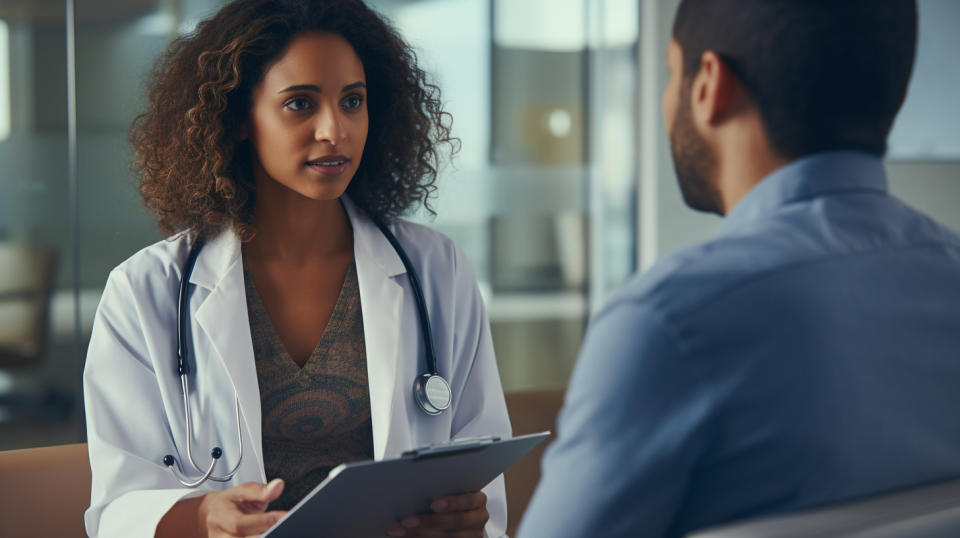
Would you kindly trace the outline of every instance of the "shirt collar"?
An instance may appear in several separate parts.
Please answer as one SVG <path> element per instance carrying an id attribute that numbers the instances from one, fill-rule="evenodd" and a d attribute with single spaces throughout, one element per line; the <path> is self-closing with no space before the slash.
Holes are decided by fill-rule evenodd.
<path id="1" fill-rule="evenodd" d="M 831 151 L 812 155 L 793 161 L 770 174 L 753 187 L 732 209 L 725 218 L 721 230 L 729 230 L 743 223 L 759 219 L 790 203 L 817 197 L 827 194 L 872 191 L 887 192 L 887 181 L 882 159 L 871 154 L 857 151 Z"/>

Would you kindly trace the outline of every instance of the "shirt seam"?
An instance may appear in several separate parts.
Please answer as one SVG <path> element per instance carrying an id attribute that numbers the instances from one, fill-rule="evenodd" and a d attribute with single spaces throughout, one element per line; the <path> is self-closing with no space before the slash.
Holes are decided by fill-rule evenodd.
<path id="1" fill-rule="evenodd" d="M 960 251 L 960 247 L 943 241 L 930 241 L 894 248 L 874 249 L 844 253 L 827 253 L 812 259 L 806 259 L 790 264 L 781 266 L 765 271 L 746 275 L 740 278 L 734 283 L 715 292 L 709 297 L 697 302 L 683 311 L 697 310 L 711 305 L 728 295 L 736 292 L 747 286 L 772 278 L 791 271 L 798 270 L 821 264 L 826 264 L 858 258 L 936 247 L 952 250 Z M 672 283 L 668 279 L 662 284 L 668 286 Z M 666 313 L 662 315 L 667 319 L 673 317 Z"/>
<path id="2" fill-rule="evenodd" d="M 703 394 L 709 386 L 705 373 L 690 359 L 691 350 L 683 345 L 678 326 L 663 312 L 654 304 L 648 304 L 646 308 L 649 321 L 663 329 L 664 338 L 676 352 L 676 358 L 684 370 L 690 373 L 696 384 L 693 394 Z M 611 308 L 606 315 L 615 315 Z M 641 300 L 639 305 L 644 306 Z"/>
<path id="3" fill-rule="evenodd" d="M 687 372 L 693 386 L 691 392 L 694 400 L 705 397 L 710 387 L 705 373 L 697 366 L 696 362 L 690 359 L 692 352 L 684 346 L 677 326 L 655 304 L 651 304 L 646 308 L 649 321 L 663 329 L 664 341 L 676 351 L 676 362 L 681 364 L 680 368 Z M 701 423 L 701 430 L 699 449 L 700 456 L 693 460 L 688 472 L 688 484 L 692 483 L 699 469 L 699 464 L 703 459 L 703 454 L 708 454 L 711 448 L 717 445 L 722 420 L 718 405 L 710 405 Z M 688 491 L 686 487 L 677 500 L 676 510 L 669 519 L 668 529 L 674 529 L 681 514 L 681 508 L 686 500 Z"/>
<path id="4" fill-rule="evenodd" d="M 811 202 L 817 199 L 838 196 L 869 195 L 890 196 L 889 190 L 884 188 L 865 186 L 852 186 L 847 188 L 837 187 L 829 187 L 822 191 L 813 192 L 800 196 L 780 199 L 776 204 L 765 208 L 761 199 L 754 202 L 754 209 L 762 212 L 756 215 L 745 215 L 741 217 L 736 214 L 728 214 L 726 218 L 731 220 L 724 221 L 724 224 L 729 223 L 729 227 L 721 225 L 722 232 L 719 238 L 729 235 L 742 225 L 754 223 L 770 218 L 786 208 Z M 751 208 L 744 206 L 743 210 L 749 212 Z M 736 206 L 731 212 L 736 211 Z"/>

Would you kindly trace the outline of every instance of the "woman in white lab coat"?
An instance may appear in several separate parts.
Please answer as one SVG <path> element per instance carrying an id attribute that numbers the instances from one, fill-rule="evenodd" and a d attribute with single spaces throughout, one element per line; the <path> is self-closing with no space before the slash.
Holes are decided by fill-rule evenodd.
<path id="1" fill-rule="evenodd" d="M 146 248 L 111 272 L 96 316 L 84 376 L 93 490 L 85 525 L 91 536 L 248 536 L 262 533 L 339 461 L 397 456 L 404 450 L 457 437 L 508 434 L 510 429 L 483 304 L 472 272 L 458 247 L 438 233 L 395 217 L 427 200 L 436 176 L 438 143 L 451 142 L 436 88 L 427 83 L 410 50 L 390 27 L 359 0 L 239 0 L 199 25 L 196 32 L 173 43 L 152 74 L 148 111 L 139 118 L 132 133 L 144 200 L 171 238 Z M 500 536 L 507 525 L 502 478 L 480 492 L 438 499 L 431 514 L 407 516 L 385 534 L 410 536 Z M 405 251 L 422 284 L 439 371 L 450 386 L 450 407 L 438 416 L 425 413 L 414 399 L 413 382 L 428 370 L 413 290 L 404 263 L 374 220 L 384 222 Z M 189 425 L 178 367 L 178 298 L 182 278 L 187 278 L 183 343 L 187 356 Z M 188 487 L 182 484 L 200 476 L 187 454 L 188 435 L 195 467 L 207 471 L 213 446 L 223 448 L 212 473 L 225 479 Z M 184 275 L 189 251 L 202 240 L 193 269 Z"/>

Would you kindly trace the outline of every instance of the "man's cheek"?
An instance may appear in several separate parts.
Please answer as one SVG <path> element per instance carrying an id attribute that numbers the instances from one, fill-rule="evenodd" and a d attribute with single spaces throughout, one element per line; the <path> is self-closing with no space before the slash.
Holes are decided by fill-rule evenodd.
<path id="1" fill-rule="evenodd" d="M 668 134 L 672 131 L 676 115 L 676 101 L 673 97 L 672 91 L 673 87 L 669 87 L 663 96 L 661 109 L 665 127 Z"/>

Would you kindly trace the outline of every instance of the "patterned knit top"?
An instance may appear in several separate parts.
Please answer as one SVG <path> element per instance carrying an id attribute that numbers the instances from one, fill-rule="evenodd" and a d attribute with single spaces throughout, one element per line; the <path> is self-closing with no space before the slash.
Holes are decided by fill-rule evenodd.
<path id="1" fill-rule="evenodd" d="M 373 458 L 373 448 L 368 379 L 360 298 L 355 263 L 350 265 L 338 299 L 319 342 L 302 368 L 293 361 L 282 344 L 261 302 L 245 260 L 244 277 L 250 325 L 261 400 L 263 456 L 267 479 L 282 478 L 286 482 L 282 496 L 270 504 L 270 509 L 290 509 L 326 477 L 331 469 L 340 463 Z"/>

